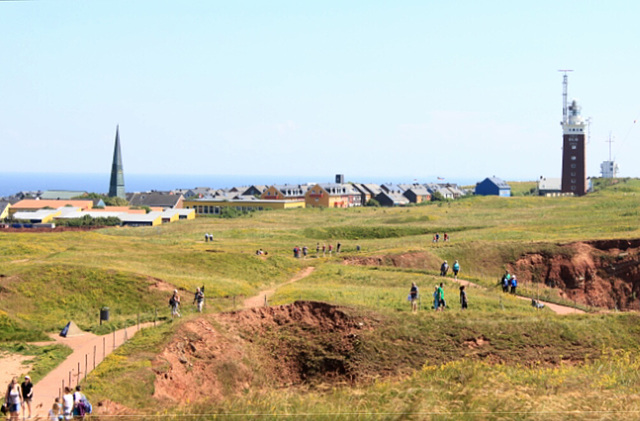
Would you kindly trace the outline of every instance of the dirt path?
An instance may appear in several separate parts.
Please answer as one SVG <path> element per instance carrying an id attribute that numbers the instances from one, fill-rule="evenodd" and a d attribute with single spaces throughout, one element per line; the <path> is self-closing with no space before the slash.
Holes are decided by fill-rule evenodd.
<path id="1" fill-rule="evenodd" d="M 287 285 L 300 280 L 310 275 L 314 271 L 315 267 L 310 266 L 305 268 L 299 272 L 294 275 L 291 279 L 284 283 L 276 286 L 274 288 L 267 290 L 261 292 L 257 295 L 244 300 L 243 305 L 244 309 L 260 307 L 267 305 L 269 299 L 275 292 L 277 288 Z"/>
<path id="2" fill-rule="evenodd" d="M 584 314 L 585 311 L 575 308 L 547 302 L 545 301 L 539 300 L 540 303 L 542 303 L 552 311 L 558 314 L 564 315 L 569 314 Z M 466 280 L 460 279 L 456 280 L 452 279 L 453 281 L 465 286 L 469 286 L 487 289 L 484 287 Z M 520 296 L 516 296 L 516 298 L 523 300 L 531 301 L 531 298 L 527 297 Z"/>
<path id="3" fill-rule="evenodd" d="M 59 395 L 63 386 L 70 386 L 74 387 L 108 355 L 138 331 L 138 326 L 136 325 L 102 336 L 98 336 L 88 332 L 80 336 L 65 338 L 56 335 L 51 337 L 57 342 L 68 346 L 74 351 L 67 359 L 34 385 L 34 398 L 32 404 L 32 416 L 42 416 L 44 420 L 55 399 Z M 151 322 L 139 325 L 140 329 L 155 325 Z"/>

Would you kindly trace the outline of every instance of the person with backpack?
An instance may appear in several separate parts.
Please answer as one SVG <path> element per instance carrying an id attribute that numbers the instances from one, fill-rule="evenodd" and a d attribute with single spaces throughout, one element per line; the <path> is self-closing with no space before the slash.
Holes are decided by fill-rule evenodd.
<path id="1" fill-rule="evenodd" d="M 442 263 L 440 270 L 441 268 L 441 272 L 440 275 L 442 276 L 446 276 L 449 269 L 449 266 L 446 260 Z"/>
<path id="2" fill-rule="evenodd" d="M 452 267 L 454 275 L 454 279 L 457 280 L 457 276 L 460 269 L 460 266 L 458 260 L 455 260 L 453 267 Z"/>
<path id="3" fill-rule="evenodd" d="M 412 284 L 409 295 L 409 299 L 411 303 L 412 310 L 413 314 L 417 312 L 418 302 L 418 288 L 415 282 L 412 282 Z"/>
<path id="4" fill-rule="evenodd" d="M 203 308 L 204 299 L 204 295 L 203 288 L 198 287 L 194 295 L 194 299 L 193 304 L 197 304 L 197 311 L 201 313 Z"/>
<path id="5" fill-rule="evenodd" d="M 442 311 L 444 310 L 446 306 L 446 302 L 444 296 L 444 292 L 443 283 L 441 282 L 438 288 L 439 303 L 438 306 L 439 310 Z"/>
<path id="6" fill-rule="evenodd" d="M 169 301 L 169 306 L 170 304 L 172 314 L 172 318 L 176 317 L 181 317 L 180 313 L 179 312 L 180 301 L 180 297 L 178 293 L 178 289 L 174 290 L 173 294 Z"/>
<path id="7" fill-rule="evenodd" d="M 440 298 L 439 292 L 438 285 L 436 285 L 435 288 L 433 295 L 434 299 L 434 306 L 433 306 L 435 311 L 438 311 L 440 300 L 439 296 Z"/>
<path id="8" fill-rule="evenodd" d="M 465 290 L 465 286 L 463 285 L 461 286 L 460 287 L 460 297 L 461 309 L 464 310 L 468 308 L 467 294 Z"/>
<path id="9" fill-rule="evenodd" d="M 91 405 L 84 394 L 81 391 L 81 385 L 77 385 L 76 390 L 73 394 L 73 406 L 74 404 L 73 414 L 76 419 L 84 419 L 84 417 L 92 412 L 92 408 Z"/>
<path id="10" fill-rule="evenodd" d="M 510 282 L 511 276 L 508 271 L 503 275 L 501 282 L 502 288 L 504 293 L 508 293 L 509 291 Z"/>
<path id="11" fill-rule="evenodd" d="M 516 293 L 517 283 L 517 279 L 515 274 L 513 275 L 512 276 L 510 282 L 511 289 L 510 293 L 515 295 Z"/>

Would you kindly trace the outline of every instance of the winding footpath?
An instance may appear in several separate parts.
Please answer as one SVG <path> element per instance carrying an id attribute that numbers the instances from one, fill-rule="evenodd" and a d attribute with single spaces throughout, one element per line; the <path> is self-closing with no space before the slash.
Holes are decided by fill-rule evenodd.
<path id="1" fill-rule="evenodd" d="M 569 314 L 581 314 L 585 313 L 585 311 L 575 308 L 547 302 L 546 301 L 538 300 L 538 302 L 542 303 L 552 311 L 558 314 L 564 315 Z M 451 279 L 461 285 L 487 289 L 484 287 L 466 280 L 460 279 Z M 516 295 L 516 298 L 523 300 L 531 301 L 531 298 Z"/>
<path id="2" fill-rule="evenodd" d="M 50 336 L 55 342 L 69 346 L 74 352 L 57 367 L 34 385 L 34 398 L 32 404 L 32 418 L 39 419 L 46 419 L 46 416 L 56 397 L 60 396 L 63 387 L 68 386 L 74 387 L 78 384 L 112 352 L 124 343 L 141 329 L 155 325 L 151 322 L 134 326 L 119 330 L 109 334 L 100 336 L 87 332 L 79 336 L 65 338 L 55 335 Z M 288 281 L 267 290 L 261 291 L 258 295 L 246 299 L 243 303 L 243 308 L 246 309 L 264 306 L 275 292 L 277 288 L 300 280 L 308 276 L 314 271 L 315 267 L 306 267 L 297 273 Z M 51 344 L 49 342 L 35 344 L 42 345 Z"/>
<path id="3" fill-rule="evenodd" d="M 34 385 L 34 396 L 32 404 L 32 416 L 41 419 L 46 419 L 47 413 L 52 406 L 56 397 L 60 396 L 63 386 L 70 386 L 74 388 L 79 383 L 107 356 L 143 328 L 153 326 L 154 322 L 150 322 L 125 328 L 106 335 L 99 336 L 85 331 L 83 335 L 65 338 L 56 335 L 51 337 L 55 342 L 69 346 L 73 351 L 69 357 Z M 51 344 L 47 343 L 38 343 L 35 345 Z"/>
<path id="4" fill-rule="evenodd" d="M 270 297 L 274 294 L 277 288 L 296 282 L 310 275 L 315 269 L 315 267 L 310 266 L 303 269 L 297 273 L 288 281 L 282 284 L 276 286 L 268 290 L 262 291 L 257 295 L 253 297 L 247 298 L 243 303 L 243 309 L 247 309 L 251 308 L 262 307 L 268 305 L 268 301 Z"/>

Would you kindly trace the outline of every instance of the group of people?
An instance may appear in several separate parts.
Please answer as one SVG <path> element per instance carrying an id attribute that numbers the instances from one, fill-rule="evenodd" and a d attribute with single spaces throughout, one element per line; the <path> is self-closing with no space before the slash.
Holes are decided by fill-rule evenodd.
<path id="1" fill-rule="evenodd" d="M 432 241 L 433 243 L 437 243 L 440 241 L 440 237 L 441 238 L 439 233 L 435 233 Z M 449 235 L 445 232 L 442 237 L 444 243 L 450 240 Z"/>
<path id="2" fill-rule="evenodd" d="M 82 419 L 88 414 L 92 413 L 92 406 L 81 391 L 81 386 L 77 385 L 74 392 L 70 387 L 65 387 L 62 399 L 56 397 L 47 417 L 48 421 L 56 421 L 76 419 Z M 33 399 L 33 384 L 28 374 L 20 385 L 17 377 L 13 377 L 7 388 L 5 396 L 5 402 L 10 421 L 18 421 L 22 411 L 22 419 L 32 418 L 31 404 Z"/>
<path id="3" fill-rule="evenodd" d="M 181 317 L 180 310 L 181 302 L 181 298 L 179 294 L 176 288 L 169 300 L 169 305 L 171 308 L 171 312 L 172 318 Z M 202 312 L 204 303 L 204 286 L 196 288 L 194 295 L 193 305 L 196 305 L 197 312 Z"/>
<path id="4" fill-rule="evenodd" d="M 209 233 L 206 233 L 204 234 L 205 238 L 205 242 L 213 241 L 213 235 Z"/>
<path id="5" fill-rule="evenodd" d="M 515 295 L 518 284 L 517 278 L 515 274 L 512 274 L 506 271 L 501 280 L 501 284 L 503 292 L 510 293 Z"/>
<path id="6" fill-rule="evenodd" d="M 440 276 L 447 276 L 449 269 L 450 268 L 448 263 L 445 259 L 441 265 L 440 272 Z M 460 265 L 457 259 L 455 261 L 451 269 L 452 269 L 454 275 L 454 279 L 457 280 L 457 276 L 460 270 Z"/>
<path id="7" fill-rule="evenodd" d="M 444 283 L 441 282 L 440 284 L 435 286 L 433 297 L 434 301 L 433 306 L 434 311 L 443 311 L 447 306 L 444 293 Z M 417 285 L 414 281 L 411 286 L 408 298 L 411 303 L 412 312 L 416 313 L 418 308 L 419 292 Z M 460 286 L 460 299 L 461 309 L 464 310 L 468 308 L 468 301 L 465 286 Z"/>
<path id="8" fill-rule="evenodd" d="M 22 408 L 23 418 L 25 418 L 25 413 L 28 408 L 28 417 L 31 418 L 31 404 L 33 397 L 33 385 L 31 382 L 30 376 L 26 375 L 22 383 L 20 384 L 17 377 L 13 377 L 7 388 L 5 396 L 5 408 L 9 415 L 9 419 L 12 421 L 18 421 Z"/>

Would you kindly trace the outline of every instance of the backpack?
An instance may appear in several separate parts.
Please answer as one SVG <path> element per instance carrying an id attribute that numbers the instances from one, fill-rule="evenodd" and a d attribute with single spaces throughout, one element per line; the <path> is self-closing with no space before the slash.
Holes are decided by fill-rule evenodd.
<path id="1" fill-rule="evenodd" d="M 91 414 L 92 412 L 92 406 L 85 396 L 83 396 L 80 402 L 84 407 L 85 414 Z"/>
<path id="2" fill-rule="evenodd" d="M 173 307 L 174 305 L 175 307 L 176 302 L 173 295 L 172 295 L 170 299 L 169 300 L 169 306 Z"/>

